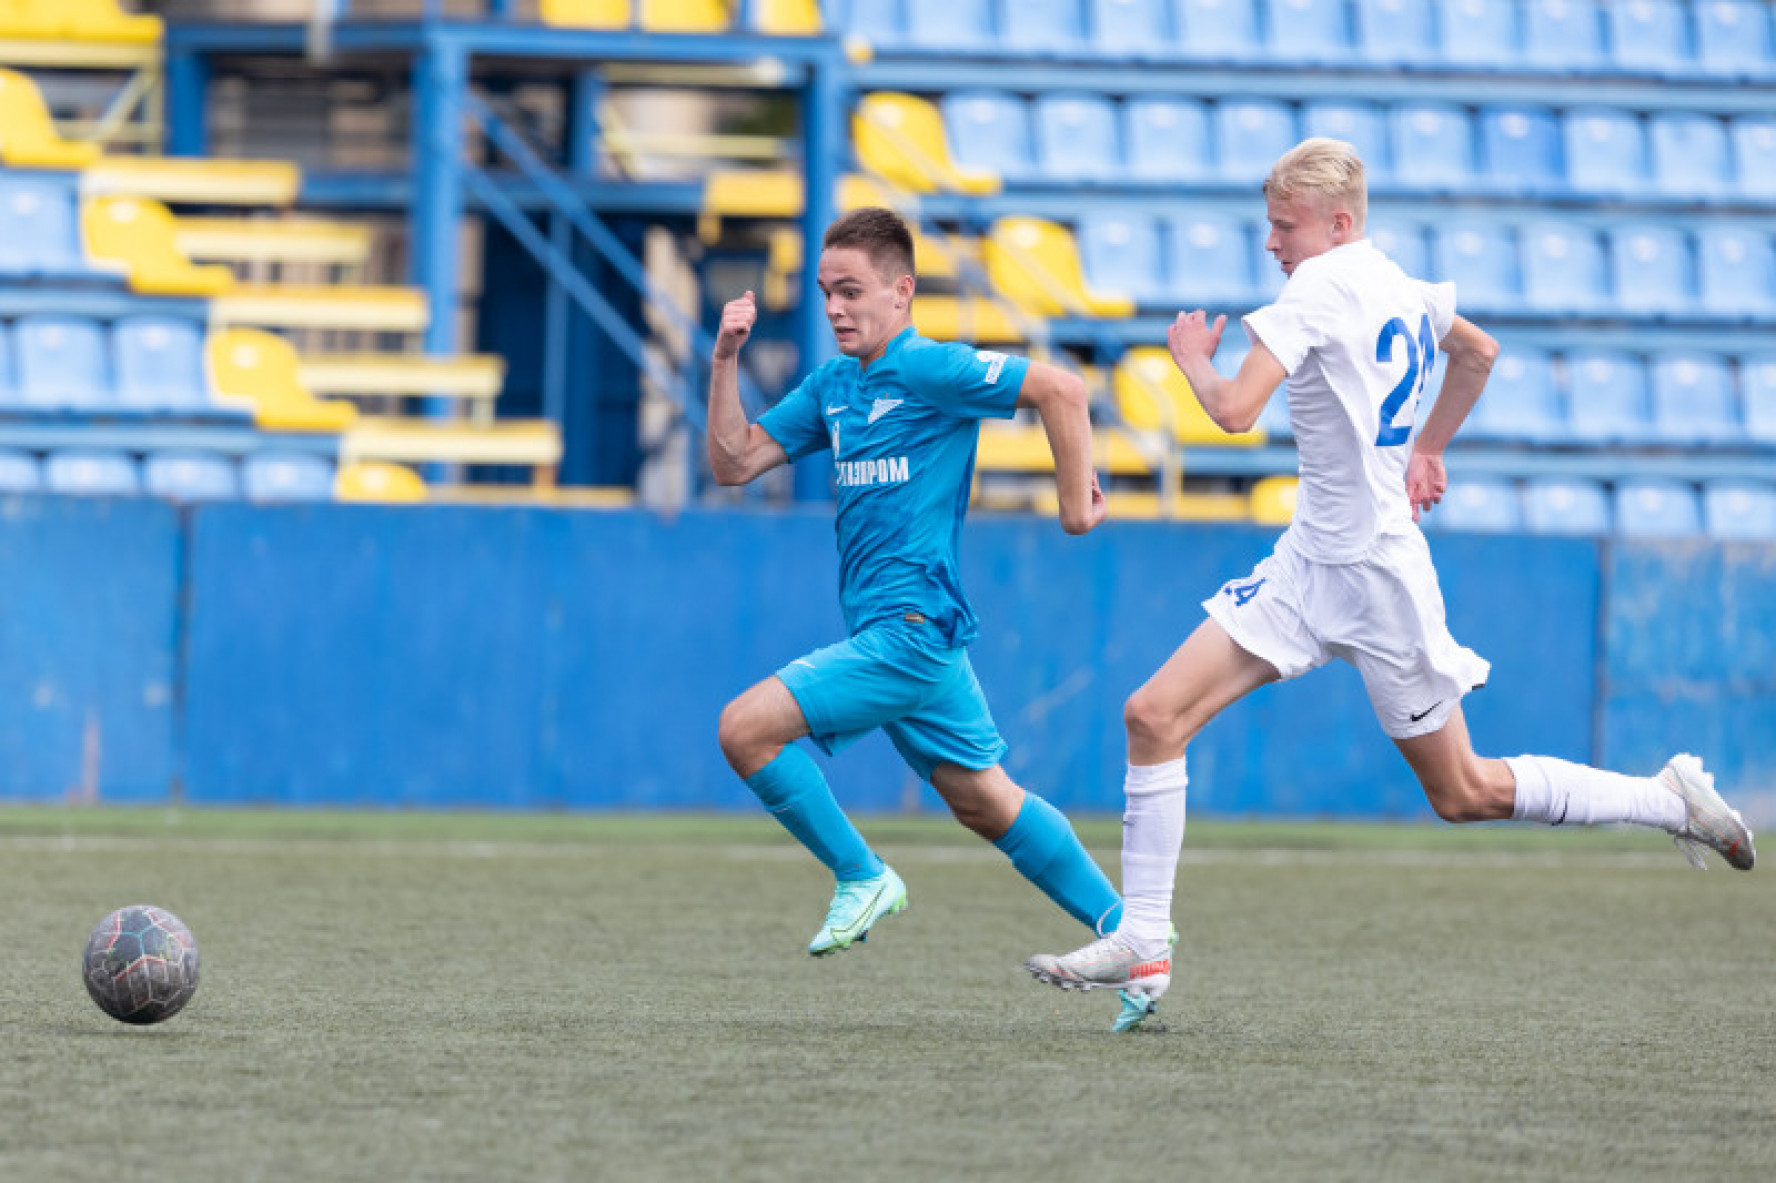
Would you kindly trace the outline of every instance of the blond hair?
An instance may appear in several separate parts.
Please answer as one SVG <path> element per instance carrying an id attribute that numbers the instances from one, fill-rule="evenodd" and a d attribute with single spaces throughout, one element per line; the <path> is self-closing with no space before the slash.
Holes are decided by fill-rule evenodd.
<path id="1" fill-rule="evenodd" d="M 1286 201 L 1302 198 L 1313 200 L 1328 214 L 1342 207 L 1352 215 L 1357 233 L 1361 233 L 1366 222 L 1367 200 L 1365 170 L 1359 155 L 1350 143 L 1323 137 L 1315 137 L 1304 141 L 1284 154 L 1275 164 L 1263 184 L 1263 195 Z"/>

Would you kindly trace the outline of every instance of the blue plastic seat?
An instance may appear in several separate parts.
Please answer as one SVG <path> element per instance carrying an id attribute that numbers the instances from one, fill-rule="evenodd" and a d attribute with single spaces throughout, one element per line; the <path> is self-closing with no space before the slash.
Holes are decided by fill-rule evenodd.
<path id="1" fill-rule="evenodd" d="M 1696 0 L 1692 9 L 1696 24 L 1697 65 L 1701 70 L 1714 75 L 1748 78 L 1766 78 L 1776 71 L 1776 40 L 1773 36 L 1772 15 L 1766 0 Z"/>
<path id="2" fill-rule="evenodd" d="M 1750 440 L 1759 444 L 1776 445 L 1776 353 L 1742 356 L 1739 365 L 1739 380 L 1746 433 Z"/>
<path id="3" fill-rule="evenodd" d="M 1660 223 L 1617 227 L 1610 235 L 1610 249 L 1614 283 L 1614 301 L 1617 307 L 1629 313 L 1675 316 L 1694 311 L 1696 303 L 1689 244 L 1682 231 Z"/>
<path id="4" fill-rule="evenodd" d="M 1427 232 L 1423 223 L 1371 218 L 1366 225 L 1366 235 L 1376 247 L 1390 258 L 1409 276 L 1422 279 L 1431 274 Z"/>
<path id="5" fill-rule="evenodd" d="M 1776 486 L 1754 481 L 1717 480 L 1708 482 L 1703 487 L 1704 531 L 1713 539 L 1733 541 L 1776 541 Z"/>
<path id="6" fill-rule="evenodd" d="M 1664 112 L 1651 115 L 1648 125 L 1653 182 L 1661 192 L 1674 196 L 1710 199 L 1725 196 L 1731 190 L 1731 165 L 1725 124 L 1715 117 L 1697 114 Z"/>
<path id="7" fill-rule="evenodd" d="M 1077 56 L 1079 47 L 1085 42 L 1082 0 L 1019 0 L 1002 8 L 1004 43 L 1010 47 L 1030 56 Z"/>
<path id="8" fill-rule="evenodd" d="M 114 389 L 105 334 L 100 323 L 86 318 L 52 315 L 34 315 L 19 318 L 13 333 L 17 362 L 20 403 L 37 409 L 89 412 L 107 409 L 114 404 Z"/>
<path id="9" fill-rule="evenodd" d="M 1701 306 L 1710 313 L 1741 319 L 1776 318 L 1776 245 L 1764 230 L 1748 226 L 1716 223 L 1704 226 L 1697 235 L 1698 288 Z"/>
<path id="10" fill-rule="evenodd" d="M 1525 481 L 1521 490 L 1524 526 L 1531 533 L 1546 535 L 1605 535 L 1610 532 L 1612 515 L 1610 501 L 1603 487 L 1598 482 L 1576 478 L 1538 478 Z"/>
<path id="11" fill-rule="evenodd" d="M 1352 47 L 1350 24 L 1343 0 L 1269 0 L 1267 45 L 1272 58 L 1295 62 L 1332 62 L 1348 60 Z"/>
<path id="12" fill-rule="evenodd" d="M 21 408 L 21 400 L 16 373 L 15 356 L 11 328 L 0 322 L 0 416 Z"/>
<path id="13" fill-rule="evenodd" d="M 1731 121 L 1730 129 L 1735 167 L 1736 189 L 1741 195 L 1761 200 L 1776 200 L 1776 117 L 1760 116 L 1742 116 Z"/>
<path id="14" fill-rule="evenodd" d="M 240 495 L 240 486 L 234 463 L 220 454 L 195 450 L 168 450 L 149 454 L 143 463 L 143 482 L 146 492 L 151 496 L 182 502 L 237 499 Z"/>
<path id="15" fill-rule="evenodd" d="M 1076 229 L 1084 276 L 1092 289 L 1102 292 L 1116 292 L 1128 295 L 1143 307 L 1164 305 L 1169 297 L 1163 266 L 1164 256 L 1158 224 L 1148 215 L 1117 210 L 1093 210 L 1081 215 Z"/>
<path id="16" fill-rule="evenodd" d="M 1208 60 L 1247 61 L 1265 56 L 1266 50 L 1260 35 L 1256 0 L 1174 0 L 1174 32 L 1178 43 L 1189 56 Z"/>
<path id="17" fill-rule="evenodd" d="M 1391 156 L 1393 178 L 1403 184 L 1441 190 L 1466 188 L 1473 182 L 1475 154 L 1472 124 L 1465 109 L 1449 104 L 1427 102 L 1400 104 L 1392 112 L 1393 150 Z"/>
<path id="18" fill-rule="evenodd" d="M 1178 53 L 1171 3 L 1167 0 L 1091 0 L 1092 30 L 1091 43 L 1098 54 L 1109 57 L 1143 59 L 1172 57 Z"/>
<path id="19" fill-rule="evenodd" d="M 1611 108 L 1584 107 L 1569 110 L 1565 118 L 1564 139 L 1568 183 L 1572 188 L 1586 193 L 1636 195 L 1644 191 L 1648 180 L 1645 138 L 1639 119 L 1633 113 Z"/>
<path id="20" fill-rule="evenodd" d="M 1588 313 L 1602 310 L 1610 306 L 1603 247 L 1596 232 L 1583 225 L 1550 221 L 1528 224 L 1521 229 L 1521 249 L 1524 297 L 1530 306 L 1544 312 Z"/>
<path id="21" fill-rule="evenodd" d="M 1163 219 L 1166 265 L 1167 299 L 1184 307 L 1239 305 L 1251 301 L 1255 296 L 1248 231 L 1242 223 L 1226 215 L 1205 212 L 1170 216 Z"/>
<path id="22" fill-rule="evenodd" d="M 117 403 L 123 409 L 147 412 L 200 412 L 208 409 L 203 333 L 195 320 L 158 317 L 131 317 L 118 320 L 113 326 L 112 337 Z"/>
<path id="23" fill-rule="evenodd" d="M 1422 0 L 1355 0 L 1356 42 L 1362 56 L 1371 62 L 1422 67 L 1436 64 L 1439 55 L 1433 35 L 1433 10 Z"/>
<path id="24" fill-rule="evenodd" d="M 1645 363 L 1632 355 L 1604 350 L 1577 350 L 1566 355 L 1569 435 L 1576 440 L 1591 444 L 1630 444 L 1647 442 L 1653 435 Z"/>
<path id="25" fill-rule="evenodd" d="M 1693 69 L 1688 25 L 1684 8 L 1672 0 L 1609 0 L 1605 13 L 1611 61 L 1623 71 L 1668 75 L 1688 73 Z"/>
<path id="26" fill-rule="evenodd" d="M 1523 58 L 1529 64 L 1537 67 L 1586 72 L 1598 71 L 1604 64 L 1602 22 L 1594 0 L 1525 0 L 1523 12 Z"/>
<path id="27" fill-rule="evenodd" d="M 1671 351 L 1654 356 L 1650 368 L 1654 436 L 1660 443 L 1689 444 L 1733 443 L 1743 438 L 1744 430 L 1732 376 L 1724 359 L 1718 355 L 1689 351 Z"/>
<path id="28" fill-rule="evenodd" d="M 1702 533 L 1701 509 L 1696 491 L 1690 484 L 1669 480 L 1644 478 L 1625 481 L 1618 485 L 1615 498 L 1615 526 L 1617 534 L 1624 537 L 1649 538 L 1687 537 Z"/>
<path id="29" fill-rule="evenodd" d="M 1565 191 L 1566 179 L 1562 151 L 1562 128 L 1552 110 L 1536 107 L 1499 107 L 1483 109 L 1478 117 L 1485 173 L 1491 186 L 1502 192 L 1520 195 L 1544 195 Z"/>
<path id="30" fill-rule="evenodd" d="M 1562 442 L 1567 434 L 1567 421 L 1557 384 L 1553 359 L 1546 350 L 1514 346 L 1501 351 L 1477 403 L 1460 430 L 1461 439 L 1520 442 L 1544 445 Z"/>
<path id="31" fill-rule="evenodd" d="M 839 6 L 845 33 L 861 39 L 873 46 L 899 46 L 907 41 L 907 26 L 903 0 L 867 0 L 867 2 L 853 2 Z"/>
<path id="32" fill-rule="evenodd" d="M 1117 112 L 1109 100 L 1099 95 L 1073 94 L 1046 94 L 1035 100 L 1033 113 L 1038 165 L 1045 179 L 1056 181 L 1107 181 L 1119 179 L 1124 172 L 1119 142 Z"/>
<path id="33" fill-rule="evenodd" d="M 925 49 L 943 50 L 996 48 L 997 39 L 991 0 L 904 0 L 906 7 L 906 38 L 909 43 Z"/>
<path id="34" fill-rule="evenodd" d="M 49 454 L 44 466 L 44 485 L 49 492 L 91 496 L 137 496 L 142 491 L 136 462 L 125 453 L 99 449 L 67 449 Z"/>
<path id="35" fill-rule="evenodd" d="M 1520 305 L 1522 292 L 1517 261 L 1518 249 L 1508 228 L 1487 222 L 1446 224 L 1433 230 L 1431 248 L 1431 277 L 1438 281 L 1454 282 L 1457 287 L 1458 307 L 1477 311 L 1513 309 Z"/>
<path id="36" fill-rule="evenodd" d="M 1483 533 L 1514 533 L 1523 529 L 1522 503 L 1516 484 L 1506 479 L 1469 477 L 1452 481 L 1439 504 L 1420 519 L 1420 524 L 1431 529 Z"/>
<path id="37" fill-rule="evenodd" d="M 85 260 L 79 226 L 77 191 L 69 180 L 11 172 L 0 174 L 0 275 L 60 278 L 79 277 L 91 274 Z"/>
<path id="38" fill-rule="evenodd" d="M 1518 8 L 1514 0 L 1438 0 L 1439 53 L 1443 61 L 1454 66 L 1488 69 L 1496 69 L 1514 66 L 1519 59 Z"/>
<path id="39" fill-rule="evenodd" d="M 1388 178 L 1391 167 L 1386 124 L 1379 110 L 1372 104 L 1353 101 L 1316 101 L 1304 105 L 1301 114 L 1303 138 L 1325 137 L 1349 143 L 1354 147 L 1363 163 L 1366 177 L 1371 183 Z"/>
<path id="40" fill-rule="evenodd" d="M 1202 180 L 1213 173 L 1213 153 L 1210 143 L 1208 114 L 1201 103 L 1186 99 L 1143 97 L 1129 100 L 1123 110 L 1128 174 L 1132 179 L 1166 181 Z"/>
<path id="41" fill-rule="evenodd" d="M 1213 114 L 1217 148 L 1216 169 L 1222 180 L 1238 182 L 1255 182 L 1263 179 L 1280 156 L 1295 146 L 1298 141 L 1293 110 L 1281 102 L 1257 99 L 1233 99 L 1217 103 Z"/>
<path id="42" fill-rule="evenodd" d="M 240 475 L 242 490 L 247 499 L 262 502 L 289 501 L 324 501 L 333 499 L 334 467 L 325 457 L 313 454 L 267 450 L 248 454 L 241 462 Z"/>
<path id="43" fill-rule="evenodd" d="M 9 448 L 0 450 L 0 492 L 9 493 L 37 492 L 43 488 L 43 476 L 41 466 L 35 456 L 27 452 Z"/>
<path id="44" fill-rule="evenodd" d="M 951 91 L 939 101 L 954 158 L 961 167 L 992 172 L 1008 180 L 1029 180 L 1036 174 L 1029 115 L 1023 101 L 1005 92 L 980 90 Z"/>

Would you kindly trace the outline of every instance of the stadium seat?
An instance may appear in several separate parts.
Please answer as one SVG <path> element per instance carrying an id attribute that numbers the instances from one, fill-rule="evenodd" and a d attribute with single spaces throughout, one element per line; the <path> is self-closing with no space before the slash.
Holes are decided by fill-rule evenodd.
<path id="1" fill-rule="evenodd" d="M 288 206 L 294 202 L 301 180 L 300 170 L 291 162 L 272 160 L 240 160 L 200 157 L 118 156 L 104 156 L 83 170 L 81 191 L 88 196 L 119 194 L 145 197 L 172 204 Z"/>
<path id="2" fill-rule="evenodd" d="M 1167 0 L 1091 0 L 1092 45 L 1098 53 L 1108 57 L 1137 59 L 1174 56 L 1178 53 L 1171 3 Z"/>
<path id="3" fill-rule="evenodd" d="M 1739 360 L 1739 375 L 1747 437 L 1761 444 L 1776 444 L 1776 354 L 1746 355 Z"/>
<path id="4" fill-rule="evenodd" d="M 16 377 L 15 353 L 12 341 L 12 332 L 4 323 L 0 323 L 0 415 L 21 405 Z"/>
<path id="5" fill-rule="evenodd" d="M 1217 149 L 1216 172 L 1225 181 L 1245 183 L 1263 180 L 1280 156 L 1296 145 L 1298 138 L 1293 111 L 1285 103 L 1260 99 L 1231 99 L 1215 104 L 1214 116 Z"/>
<path id="6" fill-rule="evenodd" d="M 1164 256 L 1158 224 L 1148 215 L 1117 210 L 1091 210 L 1081 215 L 1078 225 L 1078 239 L 1085 280 L 1094 290 L 1124 292 L 1140 306 L 1153 307 L 1168 303 L 1169 293 L 1163 268 Z"/>
<path id="7" fill-rule="evenodd" d="M 99 159 L 101 151 L 97 144 L 64 140 L 55 128 L 37 85 L 28 75 L 9 69 L 0 69 L 0 162 L 9 168 L 82 169 Z"/>
<path id="8" fill-rule="evenodd" d="M 1072 94 L 1045 94 L 1034 101 L 1034 128 L 1038 166 L 1045 179 L 1058 182 L 1111 181 L 1124 175 L 1117 134 L 1118 114 L 1109 100 L 1097 95 Z"/>
<path id="9" fill-rule="evenodd" d="M 15 449 L 0 449 L 0 492 L 7 493 L 37 492 L 43 488 L 43 475 L 41 466 L 35 455 Z"/>
<path id="10" fill-rule="evenodd" d="M 1082 0 L 1019 0 L 1001 9 L 1003 43 L 1025 55 L 1036 56 L 1077 56 L 1078 49 L 1085 41 Z"/>
<path id="11" fill-rule="evenodd" d="M 195 450 L 169 450 L 148 454 L 142 465 L 143 486 L 148 495 L 180 502 L 236 499 L 240 494 L 239 480 L 233 463 L 220 454 Z"/>
<path id="12" fill-rule="evenodd" d="M 1356 0 L 1355 7 L 1357 47 L 1362 56 L 1370 62 L 1422 67 L 1435 62 L 1439 56 L 1433 36 L 1433 10 L 1422 0 Z"/>
<path id="13" fill-rule="evenodd" d="M 1302 138 L 1325 137 L 1347 142 L 1355 148 L 1364 165 L 1366 177 L 1371 183 L 1388 178 L 1391 166 L 1386 125 L 1377 107 L 1364 102 L 1319 101 L 1305 104 L 1302 110 Z"/>
<path id="14" fill-rule="evenodd" d="M 371 352 L 363 353 L 308 354 L 299 358 L 298 375 L 302 387 L 317 397 L 434 397 L 484 401 L 498 398 L 504 385 L 506 363 L 504 356 L 483 354 L 439 356 Z M 921 275 L 930 274 L 924 260 L 938 252 L 939 247 L 917 238 Z"/>
<path id="15" fill-rule="evenodd" d="M 135 461 L 125 453 L 98 449 L 67 449 L 49 454 L 44 466 L 44 485 L 49 492 L 88 496 L 135 496 L 141 493 L 140 479 Z"/>
<path id="16" fill-rule="evenodd" d="M 1614 305 L 1628 313 L 1675 316 L 1694 311 L 1696 303 L 1689 244 L 1682 231 L 1661 223 L 1617 227 L 1610 233 L 1610 249 L 1614 283 Z"/>
<path id="17" fill-rule="evenodd" d="M 1213 153 L 1210 145 L 1208 116 L 1202 104 L 1193 100 L 1165 97 L 1131 98 L 1124 106 L 1125 139 L 1128 175 L 1133 179 L 1161 181 L 1190 181 L 1204 179 L 1213 173 Z"/>
<path id="18" fill-rule="evenodd" d="M 1604 62 L 1601 18 L 1594 0 L 1525 0 L 1523 15 L 1523 57 L 1527 63 L 1537 67 L 1589 72 L 1600 68 Z"/>
<path id="19" fill-rule="evenodd" d="M 114 324 L 111 336 L 118 404 L 121 409 L 150 413 L 196 413 L 210 410 L 201 327 L 196 320 L 146 316 L 122 318 Z"/>
<path id="20" fill-rule="evenodd" d="M 1700 301 L 1706 312 L 1738 319 L 1765 319 L 1776 316 L 1776 249 L 1769 234 L 1753 226 L 1712 223 L 1700 228 L 1697 238 L 1698 282 Z"/>
<path id="21" fill-rule="evenodd" d="M 1687 73 L 1692 69 L 1688 27 L 1683 7 L 1673 0 L 1608 0 L 1605 13 L 1611 62 L 1624 71 L 1667 75 Z"/>
<path id="22" fill-rule="evenodd" d="M 1165 256 L 1166 298 L 1183 307 L 1189 308 L 1243 305 L 1255 297 L 1253 278 L 1250 268 L 1252 255 L 1245 226 L 1233 218 L 1207 211 L 1201 213 L 1172 215 L 1162 218 Z"/>
<path id="23" fill-rule="evenodd" d="M 1392 115 L 1393 149 L 1391 156 L 1393 177 L 1399 183 L 1440 190 L 1462 189 L 1472 184 L 1475 158 L 1472 124 L 1466 111 L 1454 105 L 1439 103 L 1404 103 L 1395 107 Z"/>
<path id="24" fill-rule="evenodd" d="M 74 186 L 67 180 L 23 173 L 0 173 L 0 275 L 40 278 L 87 278 L 92 274 L 82 250 L 76 209 L 78 200 Z"/>
<path id="25" fill-rule="evenodd" d="M 1563 442 L 1567 433 L 1567 421 L 1556 380 L 1554 361 L 1547 351 L 1531 347 L 1512 346 L 1501 350 L 1482 394 L 1459 434 L 1465 439 L 1518 442 L 1543 445 Z"/>
<path id="26" fill-rule="evenodd" d="M 1028 112 L 1023 102 L 1003 91 L 960 90 L 948 93 L 940 101 L 950 146 L 957 162 L 964 170 L 995 175 L 1007 180 L 1028 181 L 1036 174 Z"/>
<path id="27" fill-rule="evenodd" d="M 538 18 L 543 24 L 555 27 L 589 29 L 620 30 L 629 28 L 632 17 L 629 0 L 538 0 Z"/>
<path id="28" fill-rule="evenodd" d="M 997 42 L 991 0 L 905 0 L 907 43 L 926 49 L 945 51 L 968 50 L 978 51 L 994 48 Z"/>
<path id="29" fill-rule="evenodd" d="M 1441 501 L 1419 520 L 1421 525 L 1431 529 L 1486 533 L 1513 533 L 1523 529 L 1523 516 L 1521 500 L 1516 485 L 1509 480 L 1492 478 L 1460 478 L 1450 483 Z"/>
<path id="30" fill-rule="evenodd" d="M 1688 537 L 1702 532 L 1701 510 L 1695 489 L 1688 484 L 1675 481 L 1643 478 L 1625 481 L 1617 486 L 1614 510 L 1616 534 L 1625 537 L 1648 538 Z"/>
<path id="31" fill-rule="evenodd" d="M 330 501 L 333 492 L 334 472 L 332 464 L 323 457 L 313 454 L 267 450 L 248 454 L 241 462 L 241 486 L 246 499 L 259 502 L 302 501 Z"/>
<path id="32" fill-rule="evenodd" d="M 1697 64 L 1701 70 L 1714 75 L 1759 79 L 1769 77 L 1776 69 L 1776 40 L 1773 36 L 1771 12 L 1766 0 L 1695 0 L 1692 10 L 1696 25 Z"/>
<path id="33" fill-rule="evenodd" d="M 1126 425 L 1141 431 L 1170 430 L 1175 442 L 1183 446 L 1239 447 L 1260 445 L 1264 438 L 1260 432 L 1226 433 L 1208 416 L 1184 375 L 1178 370 L 1167 349 L 1159 346 L 1139 346 L 1127 352 L 1116 366 L 1113 383 L 1117 407 Z"/>
<path id="34" fill-rule="evenodd" d="M 220 265 L 194 265 L 177 247 L 174 219 L 165 206 L 155 200 L 124 195 L 93 197 L 82 206 L 82 226 L 87 254 L 97 265 L 122 268 L 132 291 L 158 295 L 212 296 L 230 291 L 236 286 L 230 268 Z"/>
<path id="35" fill-rule="evenodd" d="M 1529 305 L 1544 312 L 1593 313 L 1606 309 L 1610 303 L 1603 249 L 1596 232 L 1585 225 L 1553 221 L 1528 224 L 1520 229 L 1524 296 Z"/>
<path id="36" fill-rule="evenodd" d="M 997 220 L 983 245 L 983 255 L 993 287 L 1025 312 L 1035 316 L 1122 317 L 1134 312 L 1134 301 L 1126 293 L 1101 293 L 1088 286 L 1083 276 L 1077 245 L 1067 228 L 1038 218 L 1010 217 Z"/>
<path id="37" fill-rule="evenodd" d="M 1267 46 L 1272 58 L 1298 62 L 1340 62 L 1350 58 L 1352 46 L 1351 31 L 1344 0 L 1269 0 Z"/>
<path id="38" fill-rule="evenodd" d="M 1514 0 L 1438 0 L 1439 56 L 1451 66 L 1497 69 L 1514 65 L 1518 58 L 1518 9 Z"/>
<path id="39" fill-rule="evenodd" d="M 1731 444 L 1744 439 L 1744 429 L 1730 372 L 1724 360 L 1715 354 L 1673 351 L 1654 356 L 1650 369 L 1654 437 L 1663 444 Z"/>
<path id="40" fill-rule="evenodd" d="M 912 192 L 955 191 L 979 196 L 999 191 L 999 177 L 989 172 L 960 168 L 953 158 L 943 118 L 936 107 L 923 98 L 896 92 L 879 92 L 866 95 L 860 100 L 852 120 L 853 143 L 860 165 L 871 173 Z"/>
<path id="41" fill-rule="evenodd" d="M 1366 237 L 1404 271 L 1414 278 L 1425 279 L 1431 275 L 1426 227 L 1419 223 L 1376 219 L 1371 217 L 1366 226 Z"/>
<path id="42" fill-rule="evenodd" d="M 1177 23 L 1174 32 L 1178 43 L 1189 56 L 1213 60 L 1244 61 L 1262 58 L 1266 53 L 1260 33 L 1256 0 L 1173 0 Z"/>
<path id="43" fill-rule="evenodd" d="M 315 218 L 199 217 L 177 217 L 174 222 L 174 246 L 186 259 L 275 265 L 308 264 L 360 268 L 368 264 L 376 236 L 372 226 L 361 222 Z"/>
<path id="44" fill-rule="evenodd" d="M 266 430 L 326 432 L 343 430 L 357 420 L 356 408 L 347 403 L 318 400 L 300 383 L 298 360 L 293 346 L 278 336 L 252 328 L 233 328 L 211 333 L 204 346 L 213 400 L 222 407 L 232 407 L 252 413 L 255 425 Z"/>
<path id="45" fill-rule="evenodd" d="M 1569 434 L 1576 440 L 1591 444 L 1633 444 L 1646 442 L 1652 435 L 1652 431 L 1645 365 L 1632 355 L 1603 350 L 1576 350 L 1565 356 L 1569 397 Z"/>
<path id="46" fill-rule="evenodd" d="M 35 409 L 89 412 L 106 409 L 114 405 L 114 392 L 104 331 L 98 322 L 85 318 L 53 315 L 32 315 L 18 318 L 13 335 L 18 371 L 20 402 Z"/>
<path id="47" fill-rule="evenodd" d="M 1521 493 L 1524 527 L 1531 533 L 1547 535 L 1607 535 L 1611 528 L 1611 508 L 1608 496 L 1603 487 L 1594 481 L 1572 478 L 1537 478 L 1524 482 Z"/>
<path id="48" fill-rule="evenodd" d="M 1760 482 L 1724 480 L 1708 481 L 1703 487 L 1703 511 L 1705 532 L 1714 540 L 1776 542 L 1776 486 Z"/>
<path id="49" fill-rule="evenodd" d="M 1505 226 L 1483 222 L 1448 224 L 1433 230 L 1431 249 L 1431 273 L 1427 278 L 1456 283 L 1459 307 L 1481 311 L 1514 309 L 1521 303 L 1522 288 L 1517 267 L 1518 250 L 1511 231 Z"/>
<path id="50" fill-rule="evenodd" d="M 1660 112 L 1649 117 L 1648 130 L 1653 182 L 1660 191 L 1671 196 L 1708 199 L 1725 196 L 1731 188 L 1731 167 L 1725 124 L 1713 116 L 1688 113 Z"/>
<path id="51" fill-rule="evenodd" d="M 135 14 L 124 10 L 113 0 L 13 0 L 0 20 L 0 27 L 7 37 L 34 37 L 156 46 L 164 37 L 164 25 L 159 17 Z"/>
<path id="52" fill-rule="evenodd" d="M 356 461 L 342 464 L 335 478 L 334 491 L 338 500 L 346 502 L 408 504 L 423 503 L 427 498 L 426 486 L 418 473 L 403 464 L 380 461 Z"/>
<path id="53" fill-rule="evenodd" d="M 1590 194 L 1637 195 L 1645 190 L 1648 181 L 1645 139 L 1638 117 L 1629 112 L 1608 108 L 1587 107 L 1570 109 L 1565 116 L 1565 153 L 1568 183 L 1575 189 Z"/>
<path id="54" fill-rule="evenodd" d="M 1776 117 L 1760 116 L 1742 116 L 1731 121 L 1730 129 L 1735 165 L 1736 187 L 1740 195 L 1763 200 L 1776 200 Z"/>
<path id="55" fill-rule="evenodd" d="M 757 31 L 774 36 L 818 36 L 825 30 L 819 0 L 755 0 L 752 16 L 753 26 Z"/>
<path id="56" fill-rule="evenodd" d="M 1484 172 L 1490 185 L 1503 193 L 1532 196 L 1555 194 L 1565 190 L 1566 182 L 1561 140 L 1561 127 L 1552 110 L 1536 107 L 1501 107 L 1483 109 L 1478 117 Z"/>

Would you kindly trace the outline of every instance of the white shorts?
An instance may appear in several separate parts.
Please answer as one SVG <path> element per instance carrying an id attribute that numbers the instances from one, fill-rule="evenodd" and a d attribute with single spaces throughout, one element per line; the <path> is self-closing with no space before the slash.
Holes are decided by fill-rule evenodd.
<path id="1" fill-rule="evenodd" d="M 1446 626 L 1444 606 L 1429 550 L 1421 533 L 1415 531 L 1380 536 L 1362 560 L 1333 566 L 1309 561 L 1297 554 L 1287 534 L 1249 576 L 1229 582 L 1202 606 L 1240 647 L 1272 664 L 1284 680 L 1297 677 L 1338 657 L 1350 662 L 1360 672 L 1383 730 L 1392 738 L 1403 739 L 1438 731 L 1467 692 L 1485 685 L 1490 664 L 1452 638 Z"/>

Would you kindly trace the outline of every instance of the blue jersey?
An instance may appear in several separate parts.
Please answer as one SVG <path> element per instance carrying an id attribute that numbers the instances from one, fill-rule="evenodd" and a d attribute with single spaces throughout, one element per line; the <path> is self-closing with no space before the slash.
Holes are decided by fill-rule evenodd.
<path id="1" fill-rule="evenodd" d="M 866 369 L 847 356 L 826 362 L 759 419 L 759 424 L 795 459 L 830 447 L 836 464 L 841 607 L 851 633 L 916 612 L 937 628 L 953 648 L 969 644 L 976 635 L 976 619 L 962 590 L 957 547 L 969 497 L 980 418 L 1011 418 L 1029 364 L 1025 359 L 929 340 L 907 328 L 891 341 L 884 354 Z"/>

